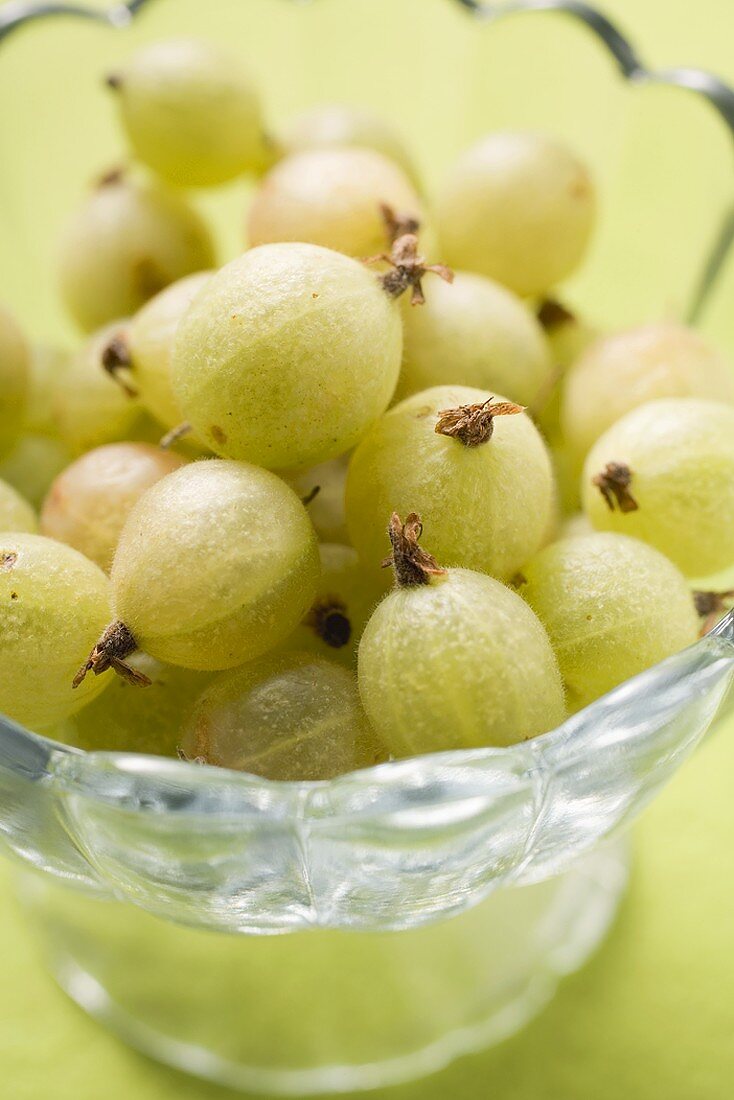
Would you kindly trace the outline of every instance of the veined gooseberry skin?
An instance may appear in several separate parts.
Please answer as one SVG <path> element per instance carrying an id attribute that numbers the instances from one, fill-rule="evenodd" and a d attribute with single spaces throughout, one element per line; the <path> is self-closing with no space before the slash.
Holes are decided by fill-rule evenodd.
<path id="1" fill-rule="evenodd" d="M 107 82 L 116 94 L 122 123 L 135 155 L 163 179 L 180 187 L 205 187 L 224 183 L 258 166 L 262 157 L 263 123 L 259 97 L 254 85 L 237 56 L 209 42 L 198 39 L 179 38 L 149 44 L 137 50 L 120 69 L 111 74 Z"/>
<path id="2" fill-rule="evenodd" d="M 294 474 L 284 474 L 285 479 L 303 500 L 307 502 L 307 510 L 320 542 L 348 545 L 349 539 L 345 511 L 345 491 L 348 464 L 346 458 L 342 456 Z"/>
<path id="3" fill-rule="evenodd" d="M 181 424 L 184 419 L 174 392 L 171 380 L 171 360 L 175 335 L 181 319 L 198 293 L 207 284 L 213 272 L 208 271 L 194 273 L 172 284 L 150 299 L 131 320 L 124 337 L 130 357 L 130 376 L 142 404 L 163 427 L 170 430 Z"/>
<path id="4" fill-rule="evenodd" d="M 373 728 L 393 756 L 401 757 L 436 751 L 511 745 L 552 729 L 563 721 L 565 714 L 563 690 L 556 660 L 543 627 L 521 598 L 494 578 L 467 569 L 451 569 L 428 584 L 393 589 L 376 608 L 366 627 L 358 651 L 358 681 L 363 704 Z"/>
<path id="5" fill-rule="evenodd" d="M 215 262 L 214 248 L 210 234 L 201 218 L 183 198 L 159 185 L 113 173 L 92 192 L 68 223 L 61 242 L 59 272 L 61 295 L 70 314 L 84 331 L 90 332 L 120 317 L 132 315 L 150 298 L 171 283 L 188 274 L 213 267 Z"/>
<path id="6" fill-rule="evenodd" d="M 122 528 L 133 506 L 148 488 L 185 463 L 183 458 L 147 443 L 121 442 L 106 445 L 87 452 L 66 468 L 55 480 L 44 502 L 41 514 L 42 533 L 74 547 L 109 573 Z"/>
<path id="7" fill-rule="evenodd" d="M 327 103 L 309 109 L 292 119 L 286 131 L 282 142 L 288 154 L 319 148 L 350 146 L 370 149 L 389 159 L 399 166 L 415 186 L 419 183 L 416 169 L 401 137 L 385 118 L 367 108 L 339 103 Z"/>
<path id="8" fill-rule="evenodd" d="M 444 261 L 457 268 L 478 272 L 498 281 L 523 297 L 544 294 L 576 268 L 584 256 L 595 219 L 595 190 L 588 170 L 567 147 L 540 133 L 500 132 L 487 135 L 463 154 L 453 168 L 438 200 L 438 227 Z"/>
<path id="9" fill-rule="evenodd" d="M 596 530 L 616 531 L 641 539 L 665 554 L 688 577 L 704 577 L 734 565 L 734 407 L 719 402 L 684 398 L 670 398 L 646 403 L 628 413 L 608 429 L 593 446 L 586 459 L 582 483 L 584 509 Z M 636 507 L 625 511 L 612 500 L 608 504 L 594 479 L 603 477 L 609 463 L 620 464 L 631 474 L 628 490 Z"/>
<path id="10" fill-rule="evenodd" d="M 442 564 L 470 568 L 507 581 L 540 546 L 549 527 L 553 502 L 553 477 L 549 455 L 540 435 L 527 414 L 496 416 L 491 438 L 475 447 L 436 432 L 440 411 L 505 399 L 486 391 L 456 386 L 439 386 L 411 396 L 389 410 L 363 439 L 350 459 L 346 492 L 346 512 L 351 541 L 367 568 L 377 568 L 385 553 L 385 518 L 394 510 L 402 514 L 415 510 L 422 515 L 426 543 Z"/>
<path id="11" fill-rule="evenodd" d="M 109 676 L 91 677 L 76 691 L 72 689 L 72 678 L 110 616 L 110 587 L 108 579 L 99 568 L 74 549 L 39 535 L 3 533 L 0 537 L 0 649 L 0 713 L 33 730 L 43 730 L 68 718 L 102 691 L 109 683 Z"/>
<path id="12" fill-rule="evenodd" d="M 0 477 L 13 487 L 25 499 L 35 508 L 39 509 L 54 479 L 69 463 L 72 459 L 71 453 L 61 440 L 44 435 L 25 434 L 18 441 L 13 449 L 0 463 Z"/>
<path id="13" fill-rule="evenodd" d="M 306 468 L 349 451 L 388 405 L 400 370 L 402 331 L 399 306 L 385 291 L 373 272 L 339 253 L 310 244 L 286 243 L 255 247 L 220 270 L 199 293 L 179 325 L 173 353 L 173 385 L 183 413 L 201 440 L 219 455 L 277 469 Z"/>
<path id="14" fill-rule="evenodd" d="M 24 419 L 24 430 L 30 433 L 53 436 L 58 432 L 56 417 L 56 393 L 63 384 L 63 378 L 71 357 L 69 352 L 64 349 L 47 346 L 34 346 L 31 350 L 29 361 L 29 387 Z"/>
<path id="15" fill-rule="evenodd" d="M 452 284 L 433 279 L 425 288 L 425 305 L 416 309 L 404 300 L 404 340 L 403 361 L 397 392 L 399 398 L 439 385 L 455 384 L 504 393 L 512 400 L 530 405 L 552 386 L 553 366 L 543 330 L 529 309 L 512 293 L 486 277 L 466 272 L 455 272 Z"/>
<path id="16" fill-rule="evenodd" d="M 263 657 L 215 679 L 199 698 L 180 744 L 187 757 L 214 765 L 249 772 L 272 780 L 289 781 L 325 780 L 356 769 L 372 766 L 385 755 L 371 730 L 362 709 L 354 673 L 309 653 L 290 652 Z"/>
<path id="17" fill-rule="evenodd" d="M 54 396 L 54 410 L 59 436 L 73 454 L 77 455 L 105 443 L 130 438 L 139 426 L 142 414 L 140 403 L 123 390 L 103 368 L 103 354 L 112 339 L 125 334 L 127 322 L 119 321 L 106 326 L 88 338 L 69 362 Z"/>
<path id="18" fill-rule="evenodd" d="M 349 668 L 355 667 L 357 645 L 372 611 L 383 594 L 381 586 L 376 584 L 373 576 L 363 567 L 355 550 L 349 546 L 325 543 L 319 546 L 321 574 L 314 603 L 294 632 L 285 640 L 284 647 L 312 653 L 324 658 L 337 661 Z"/>
<path id="19" fill-rule="evenodd" d="M 32 506 L 8 483 L 0 479 L 0 531 L 34 533 L 38 531 L 38 519 Z"/>
<path id="20" fill-rule="evenodd" d="M 576 711 L 626 680 L 696 641 L 698 621 L 689 587 L 679 570 L 657 550 L 622 534 L 594 533 L 568 537 L 548 547 L 524 565 L 522 582 L 518 590 L 543 623 L 555 651 L 566 688 L 569 707 Z"/>
<path id="21" fill-rule="evenodd" d="M 699 332 L 678 323 L 663 321 L 608 335 L 594 342 L 577 361 L 566 377 L 561 412 L 561 428 L 570 448 L 582 460 L 595 441 L 614 423 L 634 408 L 651 400 L 673 397 L 693 397 L 734 403 L 734 368 Z"/>
<path id="22" fill-rule="evenodd" d="M 401 215 L 409 215 L 421 223 L 425 219 L 422 204 L 414 189 L 399 167 L 378 153 L 364 148 L 316 148 L 291 155 L 279 162 L 264 178 L 248 211 L 247 233 L 250 246 L 287 241 L 309 242 L 358 258 L 368 257 L 385 251 L 389 243 L 381 206 L 385 204 Z"/>
<path id="23" fill-rule="evenodd" d="M 14 318 L 5 308 L 0 306 L 0 458 L 11 451 L 22 430 L 29 385 L 29 352 L 24 335 Z"/>
<path id="24" fill-rule="evenodd" d="M 183 727 L 193 709 L 194 703 L 211 679 L 212 674 L 166 665 L 139 651 L 126 659 L 133 668 L 148 678 L 150 683 L 145 689 L 129 683 L 115 675 L 105 691 L 75 715 L 63 729 L 54 732 L 55 737 L 87 751 L 141 753 L 174 758 L 180 744 Z"/>
<path id="25" fill-rule="evenodd" d="M 319 559 L 315 535 L 302 502 L 280 478 L 258 467 L 223 460 L 204 460 L 184 466 L 150 487 L 131 510 L 120 537 L 112 569 L 115 615 L 132 633 L 140 648 L 163 662 L 200 670 L 223 670 L 251 660 L 277 645 L 293 630 L 314 601 L 319 573 Z"/>

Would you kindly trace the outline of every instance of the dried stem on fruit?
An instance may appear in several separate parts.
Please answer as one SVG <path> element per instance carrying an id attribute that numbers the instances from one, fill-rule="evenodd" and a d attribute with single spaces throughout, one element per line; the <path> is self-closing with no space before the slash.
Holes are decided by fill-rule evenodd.
<path id="1" fill-rule="evenodd" d="M 734 602 L 734 590 L 716 591 L 705 591 L 699 590 L 693 592 L 694 604 L 697 612 L 703 621 L 700 630 L 701 637 L 708 633 L 719 620 L 732 606 Z"/>
<path id="2" fill-rule="evenodd" d="M 336 649 L 341 648 L 348 644 L 352 632 L 346 606 L 338 597 L 326 596 L 316 602 L 303 620 L 305 625 L 311 629 L 329 646 Z"/>
<path id="3" fill-rule="evenodd" d="M 123 334 L 117 333 L 108 343 L 102 351 L 101 360 L 102 367 L 119 386 L 128 397 L 135 399 L 138 395 L 138 391 L 130 384 L 125 376 L 125 372 L 130 370 L 132 362 L 128 344 Z"/>
<path id="4" fill-rule="evenodd" d="M 384 223 L 388 242 L 392 246 L 402 235 L 411 234 L 417 235 L 420 229 L 420 221 L 414 216 L 408 213 L 398 213 L 388 203 L 380 203 L 379 210 Z"/>
<path id="5" fill-rule="evenodd" d="M 315 485 L 307 494 L 301 497 L 301 501 L 304 506 L 309 506 L 321 491 L 321 485 Z"/>
<path id="6" fill-rule="evenodd" d="M 167 450 L 177 442 L 192 432 L 192 426 L 190 422 L 185 421 L 173 428 L 162 437 L 159 442 L 159 447 L 164 450 Z"/>
<path id="7" fill-rule="evenodd" d="M 549 333 L 560 327 L 564 324 L 575 321 L 575 315 L 556 299 L 550 298 L 545 298 L 538 307 L 536 315 L 539 322 L 545 331 Z"/>
<path id="8" fill-rule="evenodd" d="M 99 675 L 111 668 L 130 684 L 141 687 L 150 685 L 152 680 L 126 663 L 125 659 L 138 649 L 137 643 L 131 631 L 122 621 L 115 621 L 107 628 L 92 650 L 88 659 L 73 679 L 72 688 L 76 689 L 84 680 L 88 672 Z"/>
<path id="9" fill-rule="evenodd" d="M 404 524 L 396 512 L 391 517 L 388 528 L 388 534 L 392 547 L 392 553 L 381 564 L 384 569 L 392 565 L 395 571 L 396 581 L 399 587 L 410 587 L 429 584 L 434 577 L 446 575 L 446 570 L 441 567 L 433 556 L 418 545 L 423 529 L 421 518 L 417 513 L 409 513 Z"/>
<path id="10" fill-rule="evenodd" d="M 97 187 L 101 188 L 119 183 L 124 179 L 125 173 L 125 168 L 119 165 L 107 171 L 97 179 Z"/>
<path id="11" fill-rule="evenodd" d="M 512 402 L 497 402 L 493 404 L 494 396 L 483 402 L 439 411 L 435 432 L 458 440 L 466 446 L 473 447 L 486 443 L 492 436 L 494 429 L 494 420 L 496 416 L 518 414 L 524 412 L 526 407 Z"/>
<path id="12" fill-rule="evenodd" d="M 428 264 L 418 251 L 418 238 L 414 232 L 406 232 L 393 241 L 391 253 L 383 253 L 367 258 L 363 262 L 367 264 L 382 262 L 388 263 L 392 269 L 379 277 L 380 284 L 390 297 L 397 299 L 410 288 L 412 305 L 422 304 L 425 300 L 422 288 L 422 279 L 428 273 L 434 273 L 448 283 L 453 282 L 454 274 L 450 268 L 442 264 Z"/>
<path id="13" fill-rule="evenodd" d="M 604 470 L 592 478 L 592 484 L 599 489 L 610 511 L 614 511 L 617 507 L 621 513 L 628 513 L 638 510 L 639 506 L 630 489 L 633 477 L 630 467 L 623 463 L 611 462 L 606 464 Z"/>

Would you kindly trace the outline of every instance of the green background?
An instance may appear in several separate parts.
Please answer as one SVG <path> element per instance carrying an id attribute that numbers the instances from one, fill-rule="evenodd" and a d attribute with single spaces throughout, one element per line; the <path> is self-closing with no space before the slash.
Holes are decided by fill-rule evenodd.
<path id="1" fill-rule="evenodd" d="M 613 67 L 587 35 L 559 16 L 523 17 L 479 29 L 445 0 L 330 0 L 292 9 L 281 0 L 160 0 L 134 30 L 116 35 L 98 27 L 59 22 L 19 34 L 0 55 L 0 294 L 21 314 L 37 338 L 74 337 L 56 303 L 52 261 L 58 228 L 84 183 L 122 155 L 108 100 L 99 88 L 99 76 L 141 38 L 198 29 L 237 48 L 259 74 L 275 124 L 299 106 L 327 98 L 370 102 L 399 117 L 431 185 L 439 178 L 445 161 L 485 129 L 505 125 L 548 127 L 572 140 L 587 155 L 599 179 L 603 214 L 594 252 L 568 292 L 601 322 L 618 323 L 683 312 L 707 242 L 732 193 L 730 142 L 717 118 L 683 93 L 656 88 L 623 88 Z M 507 1100 L 657 1099 L 728 1100 L 734 1091 L 734 797 L 734 724 L 730 723 L 690 762 L 637 826 L 633 885 L 612 936 L 592 964 L 565 984 L 552 1006 L 520 1036 L 492 1051 L 460 1062 L 429 1081 L 376 1094 L 382 1100 L 433 1100 L 491 1095 Z M 129 1052 L 67 1002 L 43 971 L 12 899 L 9 868 L 0 869 L 0 1093 L 14 1100 L 128 1100 L 213 1100 L 231 1095 L 164 1070 Z M 604 8 L 624 25 L 650 63 L 704 65 L 734 81 L 734 4 L 729 0 L 607 0 Z M 223 259 L 237 251 L 245 188 L 238 184 L 200 202 L 217 224 Z M 728 270 L 704 324 L 733 351 L 732 273 Z"/>

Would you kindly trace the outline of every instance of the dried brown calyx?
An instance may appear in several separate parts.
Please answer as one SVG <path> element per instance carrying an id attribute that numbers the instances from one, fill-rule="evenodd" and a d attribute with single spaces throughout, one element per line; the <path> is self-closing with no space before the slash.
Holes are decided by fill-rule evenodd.
<path id="1" fill-rule="evenodd" d="M 184 762 L 191 763 L 202 766 L 206 766 L 208 763 L 207 759 L 202 755 L 189 756 L 180 744 L 176 748 L 176 754 L 179 760 Z"/>
<path id="2" fill-rule="evenodd" d="M 147 686 L 151 684 L 151 680 L 126 662 L 126 658 L 136 651 L 138 647 L 136 640 L 127 626 L 122 621 L 115 621 L 107 628 L 92 650 L 88 659 L 73 679 L 72 688 L 78 688 L 89 672 L 99 675 L 111 668 L 129 683 L 135 686 Z"/>
<path id="3" fill-rule="evenodd" d="M 381 564 L 383 568 L 393 566 L 395 573 L 396 581 L 399 587 L 410 587 L 429 584 L 434 577 L 446 575 L 446 570 L 441 567 L 433 556 L 419 546 L 419 540 L 422 534 L 423 526 L 420 516 L 415 512 L 408 514 L 404 524 L 397 513 L 392 514 L 388 528 L 388 534 L 393 551 Z"/>
<path id="4" fill-rule="evenodd" d="M 420 229 L 420 222 L 415 216 L 408 213 L 398 213 L 388 203 L 380 203 L 379 209 L 385 228 L 388 243 L 392 246 L 398 238 L 406 234 L 412 234 L 417 235 Z"/>
<path id="5" fill-rule="evenodd" d="M 0 572 L 11 572 L 16 564 L 18 557 L 17 551 L 0 551 Z"/>
<path id="6" fill-rule="evenodd" d="M 592 484 L 599 489 L 610 511 L 614 511 L 617 507 L 621 513 L 628 513 L 638 510 L 639 506 L 630 489 L 633 478 L 633 474 L 629 466 L 623 463 L 611 462 L 606 464 L 604 470 L 592 478 Z"/>
<path id="7" fill-rule="evenodd" d="M 104 80 L 105 85 L 109 88 L 116 91 L 122 86 L 123 82 L 122 76 L 118 73 L 112 72 L 105 77 Z"/>
<path id="8" fill-rule="evenodd" d="M 316 601 L 304 620 L 304 624 L 308 627 L 329 646 L 336 649 L 342 648 L 348 644 L 351 638 L 352 630 L 347 607 L 338 597 L 326 596 Z"/>
<path id="9" fill-rule="evenodd" d="M 702 620 L 700 636 L 707 634 L 716 624 L 722 616 L 734 606 L 734 590 L 716 591 L 704 591 L 698 590 L 693 593 L 694 604 L 697 612 Z"/>
<path id="10" fill-rule="evenodd" d="M 125 167 L 118 165 L 108 170 L 97 178 L 96 184 L 98 188 L 114 185 L 122 182 L 125 176 Z"/>
<path id="11" fill-rule="evenodd" d="M 494 421 L 497 416 L 520 414 L 525 411 L 525 406 L 509 402 L 494 402 L 494 396 L 483 402 L 439 411 L 435 432 L 458 440 L 466 446 L 473 447 L 486 443 L 492 436 L 494 429 Z"/>
<path id="12" fill-rule="evenodd" d="M 536 315 L 539 322 L 546 332 L 552 332 L 567 323 L 575 321 L 575 315 L 556 299 L 550 298 L 545 298 L 540 304 L 537 310 Z"/>
<path id="13" fill-rule="evenodd" d="M 101 360 L 102 367 L 119 386 L 128 397 L 133 398 L 138 397 L 138 392 L 135 387 L 130 384 L 128 377 L 129 372 L 132 366 L 132 360 L 128 344 L 123 333 L 118 333 L 110 340 L 102 351 Z"/>
<path id="14" fill-rule="evenodd" d="M 383 253 L 367 258 L 363 262 L 367 264 L 384 262 L 390 265 L 391 270 L 378 277 L 382 287 L 390 297 L 397 299 L 410 288 L 412 305 L 421 304 L 425 301 L 422 288 L 422 279 L 428 273 L 434 273 L 448 283 L 453 282 L 454 274 L 450 268 L 442 264 L 428 264 L 418 250 L 418 238 L 415 232 L 404 232 L 393 241 L 390 253 Z"/>

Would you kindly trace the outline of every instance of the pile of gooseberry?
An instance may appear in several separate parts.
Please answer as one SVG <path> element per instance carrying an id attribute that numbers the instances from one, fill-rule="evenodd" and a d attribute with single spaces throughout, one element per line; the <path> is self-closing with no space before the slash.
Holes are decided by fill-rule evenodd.
<path id="1" fill-rule="evenodd" d="M 564 143 L 536 133 L 490 133 L 459 157 L 438 194 L 429 196 L 400 135 L 370 111 L 339 105 L 318 106 L 276 131 L 266 129 L 259 95 L 239 59 L 203 41 L 174 40 L 143 47 L 106 78 L 130 150 L 125 166 L 101 173 L 63 231 L 57 275 L 59 296 L 85 338 L 73 352 L 34 345 L 4 308 L 0 318 L 0 713 L 34 731 L 88 750 L 148 753 L 251 772 L 273 780 L 319 780 L 395 758 L 443 750 L 510 745 L 549 731 L 615 686 L 692 643 L 715 623 L 733 595 L 712 578 L 734 564 L 734 372 L 700 333 L 670 320 L 648 319 L 630 330 L 606 332 L 558 299 L 557 288 L 583 261 L 596 219 L 597 188 L 588 169 Z M 252 182 L 244 251 L 222 263 L 191 191 L 244 178 Z"/>

